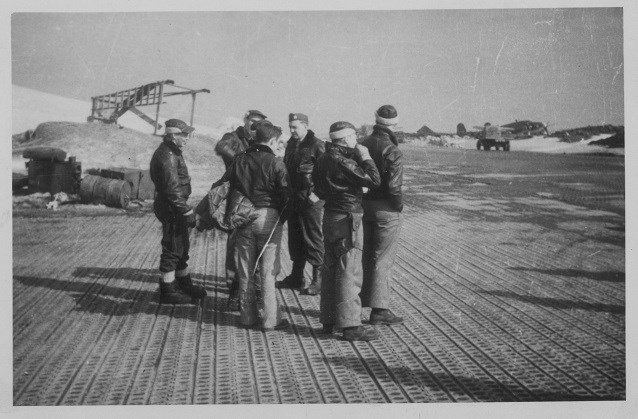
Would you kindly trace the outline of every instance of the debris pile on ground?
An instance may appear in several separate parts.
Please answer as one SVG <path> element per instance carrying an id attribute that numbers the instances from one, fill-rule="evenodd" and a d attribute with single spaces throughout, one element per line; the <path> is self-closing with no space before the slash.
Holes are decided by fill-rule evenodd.
<path id="1" fill-rule="evenodd" d="M 37 208 L 42 209 L 47 207 L 47 205 L 51 199 L 51 194 L 47 192 L 43 193 L 38 192 L 29 195 L 15 196 L 13 198 L 13 207 L 16 208 L 24 208 L 22 209 Z"/>
<path id="2" fill-rule="evenodd" d="M 79 202 L 80 198 L 77 194 L 72 194 L 70 195 L 64 192 L 60 192 L 53 195 L 53 200 L 47 203 L 46 206 L 47 209 L 57 210 L 59 205 L 66 204 L 70 204 L 74 203 Z"/>

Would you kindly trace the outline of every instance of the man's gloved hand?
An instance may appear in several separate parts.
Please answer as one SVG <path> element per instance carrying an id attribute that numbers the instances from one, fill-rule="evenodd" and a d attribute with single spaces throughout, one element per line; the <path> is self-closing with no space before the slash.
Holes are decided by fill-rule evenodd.
<path id="1" fill-rule="evenodd" d="M 355 154 L 360 160 L 361 161 L 370 160 L 371 158 L 369 151 L 366 147 L 361 144 L 357 144 L 355 147 Z"/>
<path id="2" fill-rule="evenodd" d="M 202 232 L 206 229 L 202 226 L 201 222 L 201 218 L 197 213 L 196 215 L 196 224 L 195 226 L 198 232 Z"/>
<path id="3" fill-rule="evenodd" d="M 291 215 L 291 212 L 287 205 L 286 204 L 282 210 L 281 210 L 279 218 L 279 222 L 283 225 L 288 219 Z"/>
<path id="4" fill-rule="evenodd" d="M 182 215 L 185 219 L 186 223 L 189 228 L 194 228 L 196 225 L 196 215 L 193 210 L 189 210 L 189 211 Z"/>

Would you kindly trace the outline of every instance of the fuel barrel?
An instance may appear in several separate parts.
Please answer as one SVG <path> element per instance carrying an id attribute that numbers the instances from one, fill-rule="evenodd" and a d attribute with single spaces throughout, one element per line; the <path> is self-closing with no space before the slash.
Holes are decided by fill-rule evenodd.
<path id="1" fill-rule="evenodd" d="M 131 198 L 131 186 L 129 182 L 124 180 L 113 179 L 92 175 L 86 175 L 82 180 L 80 186 L 80 197 L 83 203 L 103 204 L 107 206 L 123 208 L 127 207 Z"/>

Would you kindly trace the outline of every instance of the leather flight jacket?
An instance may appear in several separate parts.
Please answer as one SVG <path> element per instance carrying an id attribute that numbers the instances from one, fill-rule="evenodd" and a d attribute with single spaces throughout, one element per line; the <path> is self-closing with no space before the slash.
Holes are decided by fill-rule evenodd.
<path id="1" fill-rule="evenodd" d="M 299 209 L 306 208 L 314 203 L 310 198 L 312 192 L 314 192 L 314 183 L 312 179 L 312 173 L 318 159 L 325 151 L 325 143 L 321 139 L 317 138 L 312 130 L 308 130 L 306 135 L 302 140 L 290 138 L 286 147 L 284 158 L 284 162 L 290 178 L 290 184 L 292 192 L 293 205 Z"/>
<path id="2" fill-rule="evenodd" d="M 324 209 L 342 213 L 363 213 L 361 204 L 363 192 L 361 187 L 374 188 L 380 186 L 380 176 L 377 168 L 372 160 L 358 161 L 353 149 L 331 143 L 326 143 L 326 151 L 318 160 L 312 175 L 315 187 L 315 192 L 318 197 L 325 200 Z"/>
<path id="3" fill-rule="evenodd" d="M 393 132 L 385 127 L 378 125 L 374 125 L 372 134 L 363 141 L 362 145 L 366 146 L 379 171 L 381 178 L 381 184 L 379 188 L 375 189 L 370 189 L 363 197 L 364 200 L 387 200 L 395 211 L 401 212 L 403 208 L 402 195 L 403 171 L 403 157 L 401 152 L 398 147 L 398 142 Z"/>
<path id="4" fill-rule="evenodd" d="M 222 157 L 226 168 L 229 168 L 235 156 L 247 149 L 252 142 L 252 137 L 248 134 L 243 126 L 239 126 L 235 131 L 228 132 L 222 136 L 215 146 L 215 152 Z"/>
<path id="5" fill-rule="evenodd" d="M 154 210 L 159 219 L 171 220 L 178 215 L 182 215 L 191 210 L 191 206 L 186 203 L 191 193 L 191 181 L 186 164 L 179 147 L 171 140 L 165 138 L 153 154 L 150 165 L 150 175 L 151 179 L 155 185 L 155 193 Z"/>
<path id="6" fill-rule="evenodd" d="M 256 207 L 270 207 L 281 211 L 288 201 L 290 193 L 288 175 L 283 162 L 267 145 L 256 143 L 243 152 L 236 156 L 231 165 L 220 179 L 212 185 L 211 189 L 225 182 L 230 182 L 230 188 L 238 191 L 250 201 Z"/>

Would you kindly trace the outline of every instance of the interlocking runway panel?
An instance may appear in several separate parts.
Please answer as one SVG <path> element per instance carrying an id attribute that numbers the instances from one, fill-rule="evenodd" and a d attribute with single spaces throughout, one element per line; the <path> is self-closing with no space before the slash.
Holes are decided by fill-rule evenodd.
<path id="1" fill-rule="evenodd" d="M 13 400 L 15 405 L 348 403 L 591 400 L 613 400 L 626 398 L 625 322 L 624 161 L 618 158 L 590 156 L 542 156 L 541 161 L 531 153 L 491 153 L 406 146 L 406 202 L 399 254 L 394 271 L 391 308 L 407 321 L 398 327 L 377 326 L 382 337 L 370 343 L 342 341 L 338 333 L 323 335 L 319 321 L 319 298 L 288 290 L 277 290 L 289 326 L 285 330 L 265 332 L 240 328 L 238 313 L 225 311 L 227 292 L 224 275 L 225 235 L 217 232 L 192 233 L 191 270 L 195 282 L 205 286 L 209 295 L 195 306 L 159 306 L 158 281 L 160 226 L 151 212 L 91 216 L 28 212 L 13 212 Z M 290 271 L 285 234 L 282 249 L 282 278 Z"/>

